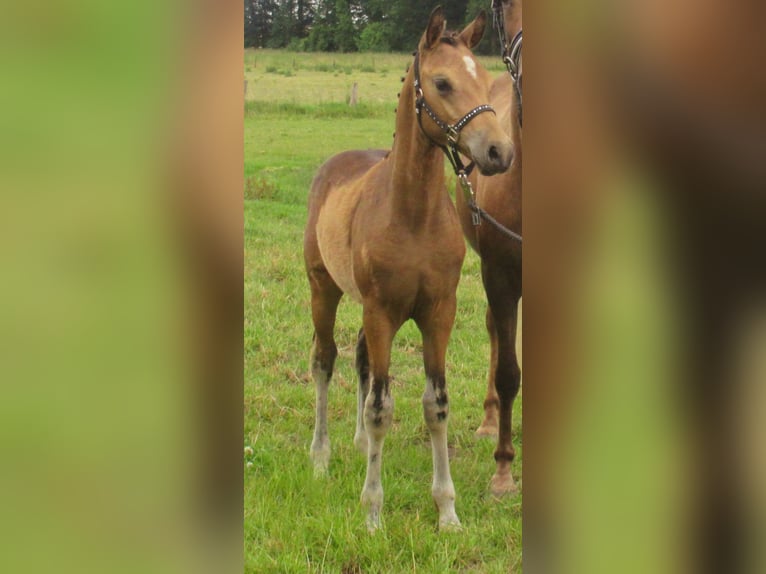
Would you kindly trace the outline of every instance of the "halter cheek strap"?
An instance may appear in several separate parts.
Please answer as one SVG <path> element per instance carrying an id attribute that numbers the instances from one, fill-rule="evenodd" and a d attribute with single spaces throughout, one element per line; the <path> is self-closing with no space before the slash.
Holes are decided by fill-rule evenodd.
<path id="1" fill-rule="evenodd" d="M 484 112 L 495 112 L 491 105 L 485 104 L 475 107 L 454 124 L 450 125 L 440 119 L 431 106 L 426 101 L 420 80 L 419 61 L 419 53 L 416 51 L 414 62 L 414 86 L 416 98 L 415 104 L 416 114 L 421 131 L 433 143 L 442 149 L 452 165 L 455 173 L 460 177 L 469 175 L 475 166 L 473 160 L 467 167 L 463 163 L 457 147 L 462 129 L 474 118 Z M 435 141 L 423 128 L 421 110 L 424 110 L 431 119 L 446 135 L 448 144 L 446 146 Z"/>
<path id="2" fill-rule="evenodd" d="M 519 75 L 519 64 L 521 56 L 522 46 L 522 30 L 519 30 L 510 43 L 504 45 L 503 60 L 514 82 L 517 83 Z"/>
<path id="3" fill-rule="evenodd" d="M 503 53 L 503 60 L 511 76 L 517 99 L 517 106 L 519 126 L 522 126 L 522 96 L 519 84 L 520 75 L 519 74 L 519 67 L 522 49 L 522 29 L 514 37 L 510 44 L 505 46 Z"/>

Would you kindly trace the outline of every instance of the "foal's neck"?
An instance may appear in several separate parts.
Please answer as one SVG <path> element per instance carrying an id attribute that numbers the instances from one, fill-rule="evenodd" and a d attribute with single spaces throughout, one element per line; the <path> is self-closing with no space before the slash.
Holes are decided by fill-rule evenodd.
<path id="1" fill-rule="evenodd" d="M 514 156 L 512 168 L 520 174 L 522 166 L 522 141 L 521 128 L 519 124 L 519 117 L 518 94 L 516 94 L 514 89 L 514 92 L 511 106 L 511 119 L 512 123 L 511 134 L 511 138 L 514 150 Z"/>
<path id="2" fill-rule="evenodd" d="M 444 159 L 442 150 L 430 141 L 420 128 L 415 111 L 414 74 L 411 67 L 405 79 L 397 107 L 395 140 L 391 151 L 392 165 L 391 187 L 389 191 L 394 211 L 404 220 L 416 225 L 422 225 L 429 215 L 439 208 L 446 190 L 444 172 Z"/>

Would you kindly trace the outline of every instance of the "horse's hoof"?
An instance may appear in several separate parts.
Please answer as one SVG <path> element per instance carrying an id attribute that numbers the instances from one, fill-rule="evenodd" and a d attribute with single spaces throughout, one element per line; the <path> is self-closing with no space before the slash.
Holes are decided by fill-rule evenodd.
<path id="1" fill-rule="evenodd" d="M 366 523 L 369 534 L 373 534 L 379 530 L 381 526 L 379 513 L 377 512 L 372 512 L 367 516 Z"/>
<path id="2" fill-rule="evenodd" d="M 497 438 L 498 434 L 497 426 L 483 424 L 475 431 L 475 436 L 478 438 Z"/>
<path id="3" fill-rule="evenodd" d="M 490 493 L 495 498 L 500 498 L 518 493 L 518 487 L 510 473 L 501 475 L 495 474 L 492 478 L 490 484 Z"/>
<path id="4" fill-rule="evenodd" d="M 449 518 L 439 520 L 439 531 L 449 533 L 454 532 L 458 532 L 462 531 L 462 526 L 457 516 L 454 516 Z"/>
<path id="5" fill-rule="evenodd" d="M 314 471 L 314 478 L 323 478 L 327 476 L 329 464 L 329 450 L 322 450 L 311 453 L 311 459 L 313 463 Z"/>
<path id="6" fill-rule="evenodd" d="M 327 477 L 328 473 L 328 468 L 327 464 L 322 465 L 320 464 L 314 464 L 314 470 L 313 474 L 315 479 L 322 479 Z"/>

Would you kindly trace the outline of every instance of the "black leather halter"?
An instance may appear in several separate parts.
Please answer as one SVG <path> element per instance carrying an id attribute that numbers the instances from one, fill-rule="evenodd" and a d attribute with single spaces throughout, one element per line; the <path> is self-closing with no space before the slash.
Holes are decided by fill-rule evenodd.
<path id="1" fill-rule="evenodd" d="M 492 6 L 494 21 L 494 25 L 498 31 L 498 36 L 502 50 L 502 58 L 511 76 L 518 103 L 518 111 L 519 125 L 522 126 L 522 91 L 519 83 L 520 77 L 520 63 L 522 52 L 522 30 L 518 31 L 509 44 L 505 31 L 502 2 L 499 0 L 492 0 Z"/>
<path id="2" fill-rule="evenodd" d="M 518 102 L 518 111 L 519 125 L 522 126 L 522 93 L 520 83 L 521 76 L 519 67 L 522 50 L 522 30 L 519 30 L 509 45 L 504 49 L 503 60 L 507 67 L 512 79 Z"/>
<path id="3" fill-rule="evenodd" d="M 519 76 L 519 66 L 522 49 L 522 30 L 519 30 L 510 43 L 504 47 L 503 56 L 503 60 L 514 82 L 517 83 Z"/>
<path id="4" fill-rule="evenodd" d="M 420 129 L 432 143 L 442 149 L 452 165 L 455 173 L 459 177 L 469 175 L 475 166 L 473 160 L 467 167 L 463 163 L 457 147 L 462 129 L 473 119 L 482 113 L 487 112 L 495 113 L 494 109 L 488 104 L 479 105 L 471 110 L 455 123 L 451 125 L 441 120 L 425 99 L 420 79 L 419 58 L 419 53 L 415 52 L 414 71 L 415 107 Z M 437 143 L 423 128 L 421 110 L 425 111 L 435 124 L 446 134 L 448 145 Z"/>

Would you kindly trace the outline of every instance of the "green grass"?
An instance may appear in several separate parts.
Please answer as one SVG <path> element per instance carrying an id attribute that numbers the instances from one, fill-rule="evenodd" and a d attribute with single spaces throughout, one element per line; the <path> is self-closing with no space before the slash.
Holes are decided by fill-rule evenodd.
<path id="1" fill-rule="evenodd" d="M 493 442 L 475 439 L 473 432 L 481 421 L 489 348 L 484 326 L 484 298 L 476 255 L 468 254 L 459 289 L 459 309 L 448 353 L 447 375 L 451 402 L 449 434 L 452 473 L 458 495 L 457 510 L 465 528 L 459 535 L 436 532 L 437 514 L 429 493 L 432 475 L 430 445 L 420 400 L 424 385 L 419 331 L 410 322 L 397 334 L 392 359 L 394 421 L 383 451 L 383 483 L 385 495 L 382 530 L 370 536 L 359 501 L 366 463 L 353 446 L 357 381 L 353 366 L 354 345 L 361 320 L 361 308 L 345 299 L 339 309 L 336 331 L 339 354 L 330 391 L 329 429 L 333 450 L 328 479 L 314 480 L 308 454 L 314 423 L 314 389 L 307 365 L 312 332 L 308 287 L 302 264 L 302 241 L 308 189 L 316 168 L 333 153 L 352 148 L 390 147 L 400 71 L 381 75 L 381 69 L 403 70 L 409 55 L 314 55 L 249 51 L 246 55 L 250 93 L 258 93 L 262 77 L 275 82 L 271 99 L 248 99 L 245 118 L 245 444 L 253 447 L 245 477 L 245 556 L 247 572 L 505 572 L 521 570 L 521 504 L 519 495 L 498 502 L 487 496 L 487 484 L 494 470 Z M 373 66 L 381 84 L 380 101 L 365 101 L 356 108 L 349 108 L 338 85 L 349 83 L 342 69 L 358 70 L 362 65 Z M 521 404 L 515 406 L 516 477 L 521 473 Z M 293 77 L 265 72 L 268 65 L 282 69 L 294 58 Z M 317 71 L 325 63 L 329 71 Z"/>

